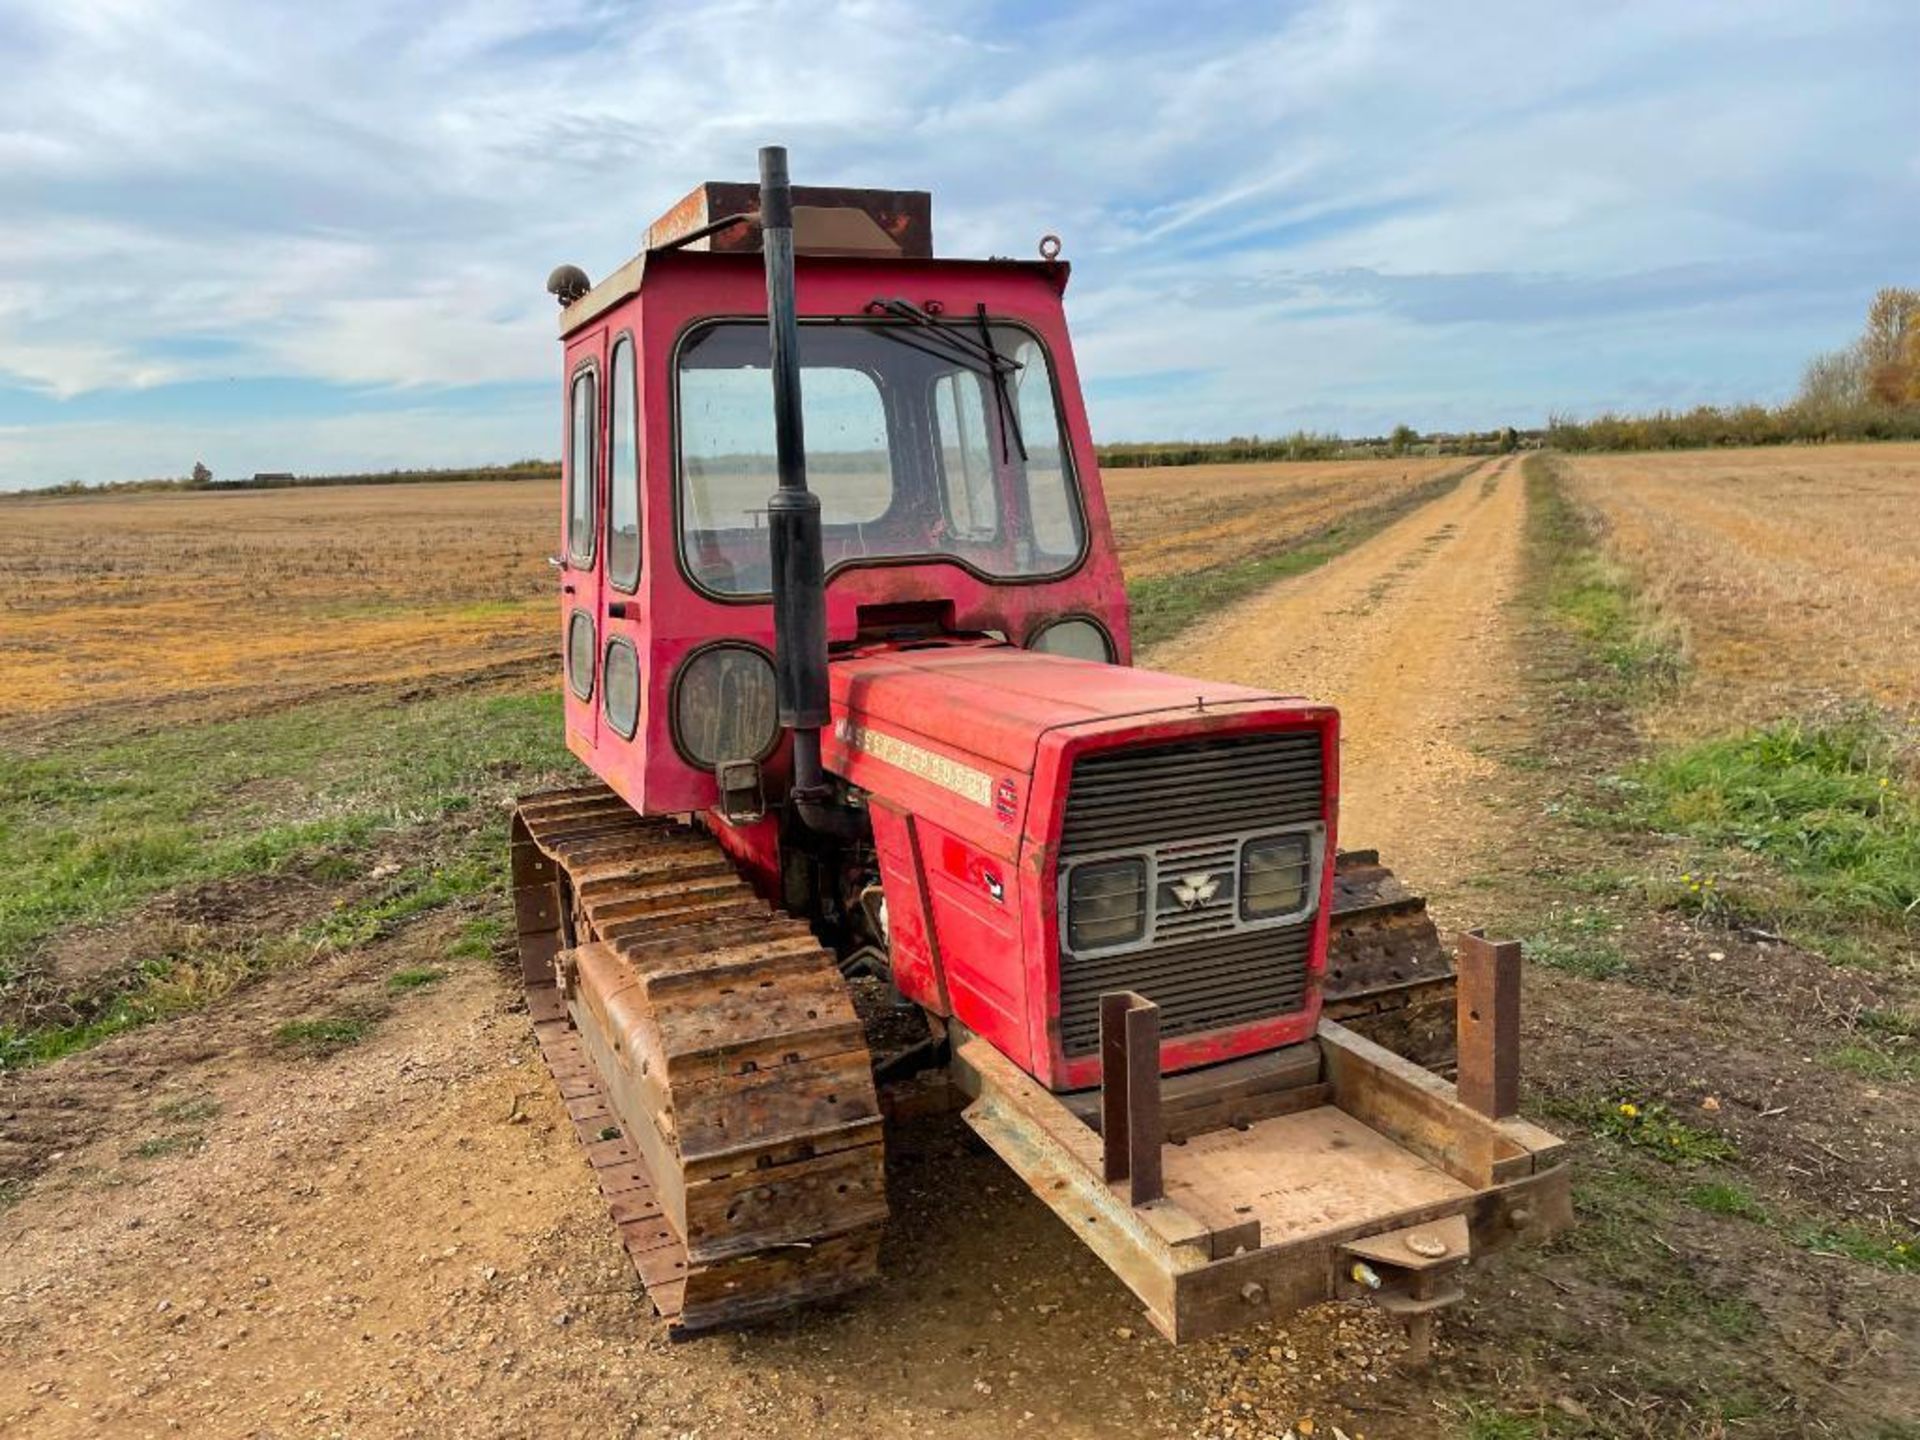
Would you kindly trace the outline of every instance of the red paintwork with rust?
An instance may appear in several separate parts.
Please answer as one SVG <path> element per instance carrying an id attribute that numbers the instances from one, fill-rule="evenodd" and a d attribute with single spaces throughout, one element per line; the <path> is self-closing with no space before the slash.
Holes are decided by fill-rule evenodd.
<path id="1" fill-rule="evenodd" d="M 1067 267 L 1015 262 L 800 258 L 796 270 L 800 316 L 859 315 L 875 296 L 900 296 L 962 315 L 983 302 L 993 317 L 1024 322 L 1049 350 L 1084 510 L 1087 553 L 1070 575 L 1038 583 L 988 582 L 949 560 L 927 559 L 842 569 L 827 580 L 834 727 L 823 742 L 827 768 L 866 790 L 888 906 L 897 985 L 926 1008 L 961 1020 L 1054 1090 L 1098 1083 L 1098 1056 L 1067 1060 L 1060 1043 L 1055 857 L 1073 758 L 1089 750 L 1153 740 L 1310 726 L 1323 728 L 1329 767 L 1323 804 L 1329 857 L 1335 845 L 1337 717 L 1330 708 L 1264 692 L 1131 669 L 1127 607 L 1062 305 Z M 576 606 L 595 616 L 597 653 L 615 635 L 631 639 L 643 666 L 638 731 L 629 743 L 601 721 L 598 690 L 585 702 L 565 687 L 567 745 L 636 809 L 655 814 L 707 811 L 717 800 L 713 777 L 680 759 L 667 724 L 673 673 L 688 650 L 725 636 L 773 648 L 771 603 L 719 601 L 693 587 L 681 569 L 674 513 L 674 351 L 682 332 L 699 319 L 765 315 L 764 273 L 758 256 L 666 251 L 649 255 L 640 291 L 566 337 L 563 389 L 583 365 L 600 374 L 595 564 L 563 570 L 562 630 Z M 862 608 L 933 599 L 949 605 L 955 632 L 999 631 L 1022 643 L 1048 621 L 1070 613 L 1095 617 L 1115 639 L 1123 665 L 1104 666 L 977 639 L 910 650 L 861 645 Z M 621 594 L 606 580 L 607 382 L 613 346 L 631 335 L 636 357 L 642 565 L 637 590 Z M 1182 1070 L 1303 1040 L 1316 1028 L 1333 865 L 1325 865 L 1307 1004 L 1295 1014 L 1162 1044 L 1163 1070 Z M 739 828 L 713 816 L 717 838 L 769 896 L 779 893 L 779 831 L 773 817 Z M 789 781 L 784 743 L 765 766 L 768 795 L 778 797 Z"/>
<path id="2" fill-rule="evenodd" d="M 605 381 L 612 344 L 625 332 L 635 335 L 639 385 L 642 567 L 638 592 L 629 599 L 604 585 L 604 566 L 563 572 L 563 584 L 600 619 L 599 646 L 612 634 L 630 637 L 644 665 L 639 727 L 631 744 L 609 734 L 601 744 L 598 702 L 566 696 L 569 747 L 636 808 L 652 814 L 703 811 L 717 800 L 712 776 L 682 761 L 667 728 L 671 676 L 687 650 L 719 637 L 741 638 L 771 649 L 774 636 L 770 603 L 718 601 L 695 588 L 681 571 L 673 515 L 673 350 L 682 332 L 698 319 L 765 315 L 765 280 L 760 256 L 668 251 L 650 256 L 639 293 L 567 337 L 563 388 L 582 364 L 596 365 L 601 376 L 601 429 L 606 425 Z M 987 582 L 952 561 L 929 560 L 842 569 L 828 578 L 827 603 L 830 644 L 854 641 L 862 607 L 933 598 L 950 603 L 957 630 L 997 630 L 1022 642 L 1047 620 L 1067 613 L 1092 615 L 1108 628 L 1126 659 L 1130 652 L 1124 595 L 1061 301 L 1066 267 L 1015 262 L 842 260 L 802 256 L 796 266 L 800 316 L 859 315 L 875 296 L 903 296 L 965 314 L 982 301 L 994 317 L 1021 321 L 1038 333 L 1050 352 L 1084 505 L 1088 546 L 1082 564 L 1062 579 L 1035 583 Z M 784 756 L 767 766 L 770 793 L 784 787 Z M 602 443 L 596 487 L 604 517 L 607 445 Z M 626 619 L 607 618 L 607 601 L 629 600 Z"/>
<path id="3" fill-rule="evenodd" d="M 831 665 L 834 729 L 823 744 L 828 768 L 890 802 L 875 818 L 895 954 L 896 984 L 922 1006 L 956 1016 L 1053 1089 L 1070 1089 L 1098 1083 L 1098 1056 L 1068 1060 L 1060 1044 L 1056 858 L 1072 762 L 1088 751 L 1149 741 L 1318 727 L 1327 756 L 1337 756 L 1337 713 L 1330 707 L 1238 686 L 1043 655 L 999 645 L 974 644 L 854 655 Z M 1182 1070 L 1307 1039 L 1317 1025 L 1333 872 L 1324 866 L 1307 1003 L 1300 1011 L 1273 1020 L 1163 1042 L 1162 1070 Z M 1321 805 L 1330 852 L 1336 843 L 1338 768 L 1330 762 Z M 904 926 L 894 896 L 913 894 L 915 911 Z M 966 792 L 974 775 L 985 777 L 985 803 Z M 885 757 L 896 741 L 911 746 L 898 764 Z M 922 754 L 961 768 L 945 775 Z M 876 745 L 851 743 L 860 735 L 885 737 Z"/>

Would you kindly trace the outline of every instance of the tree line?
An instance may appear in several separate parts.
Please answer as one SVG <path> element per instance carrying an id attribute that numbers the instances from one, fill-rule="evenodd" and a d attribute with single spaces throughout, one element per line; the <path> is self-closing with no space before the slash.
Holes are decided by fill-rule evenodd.
<path id="1" fill-rule="evenodd" d="M 1873 297 L 1862 333 L 1845 347 L 1815 356 L 1806 366 L 1794 398 L 1781 405 L 1702 406 L 1682 412 L 1664 410 L 1637 416 L 1608 413 L 1583 421 L 1555 415 L 1548 423 L 1547 444 L 1564 451 L 1641 450 L 1920 438 L 1920 290 L 1886 286 Z"/>

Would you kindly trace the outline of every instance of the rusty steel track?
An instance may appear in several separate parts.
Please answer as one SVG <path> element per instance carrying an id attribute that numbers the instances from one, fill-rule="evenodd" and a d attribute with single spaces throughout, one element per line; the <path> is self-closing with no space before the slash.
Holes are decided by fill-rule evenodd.
<path id="1" fill-rule="evenodd" d="M 1434 1068 L 1451 1064 L 1454 1052 L 1454 1007 L 1457 988 L 1454 967 L 1422 897 L 1410 892 L 1372 850 L 1342 851 L 1337 858 L 1322 1012 L 1399 1054 Z"/>
<path id="2" fill-rule="evenodd" d="M 690 826 L 640 816 L 605 786 L 591 786 L 522 798 L 512 821 L 512 861 L 520 960 L 536 1036 L 632 1262 L 659 1314 L 681 1332 L 747 1321 L 850 1290 L 874 1278 L 885 1209 L 881 1116 L 862 1030 L 836 963 L 803 923 L 775 913 L 749 888 L 711 837 Z"/>

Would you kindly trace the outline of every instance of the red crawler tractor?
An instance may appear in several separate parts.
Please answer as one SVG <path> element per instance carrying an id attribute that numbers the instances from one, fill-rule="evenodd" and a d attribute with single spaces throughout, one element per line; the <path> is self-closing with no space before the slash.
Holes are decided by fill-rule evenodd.
<path id="1" fill-rule="evenodd" d="M 1338 715 L 1300 698 L 1131 668 L 1127 607 L 1061 302 L 1069 271 L 1049 238 L 1038 261 L 933 259 L 926 193 L 790 188 L 782 150 L 762 151 L 760 185 L 704 184 L 650 227 L 643 252 L 596 286 L 572 266 L 556 270 L 568 413 L 561 556 L 567 743 L 604 783 L 525 799 L 513 817 L 513 878 L 523 973 L 540 1042 L 652 1303 L 679 1330 L 749 1320 L 872 1278 L 885 1216 L 883 1099 L 957 1096 L 967 1123 L 1131 1286 L 1164 1334 L 1181 1341 L 1341 1295 L 1371 1293 L 1425 1331 L 1471 1254 L 1568 1223 L 1567 1177 L 1555 1138 L 1512 1116 L 1518 951 L 1464 939 L 1458 979 L 1424 910 L 1370 854 L 1337 851 Z"/>

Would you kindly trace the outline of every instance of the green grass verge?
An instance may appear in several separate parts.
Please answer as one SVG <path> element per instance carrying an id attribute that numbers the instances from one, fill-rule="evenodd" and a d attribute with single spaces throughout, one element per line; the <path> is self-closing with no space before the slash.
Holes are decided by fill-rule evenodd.
<path id="1" fill-rule="evenodd" d="M 1716 923 L 1761 921 L 1836 962 L 1882 968 L 1911 954 L 1920 932 L 1920 802 L 1902 776 L 1901 738 L 1869 711 L 1818 721 L 1796 718 L 1665 748 L 1608 779 L 1597 799 L 1570 799 L 1558 808 L 1578 822 L 1631 835 L 1665 837 L 1671 867 L 1637 883 L 1640 894 L 1654 904 Z M 1546 614 L 1569 633 L 1591 663 L 1567 684 L 1568 691 L 1622 717 L 1673 689 L 1686 677 L 1685 644 L 1678 628 L 1637 595 L 1630 576 L 1605 556 L 1596 524 L 1568 498 L 1556 456 L 1542 454 L 1525 460 L 1539 599 Z M 1610 959 L 1573 936 L 1549 934 L 1543 961 L 1583 974 L 1605 972 Z M 1833 1063 L 1894 1078 L 1912 1075 L 1899 1048 L 1882 1045 L 1836 1057 Z"/>
<path id="2" fill-rule="evenodd" d="M 1453 489 L 1474 465 L 1444 473 L 1386 503 L 1357 512 L 1316 533 L 1289 542 L 1279 549 L 1214 566 L 1133 582 L 1127 586 L 1133 644 L 1136 654 L 1171 638 L 1225 606 L 1281 580 L 1311 571 L 1373 537 L 1401 518 Z"/>
<path id="3" fill-rule="evenodd" d="M 1920 904 L 1920 803 L 1901 781 L 1894 738 L 1870 715 L 1825 722 L 1792 720 L 1667 750 L 1628 772 L 1630 821 L 1710 847 L 1762 857 L 1790 882 L 1771 906 L 1800 923 L 1866 921 L 1913 930 Z M 1738 908 L 1744 898 L 1689 876 L 1682 901 L 1709 910 L 1718 903 Z"/>
<path id="4" fill-rule="evenodd" d="M 1545 561 L 1544 601 L 1548 613 L 1574 636 L 1599 663 L 1615 698 L 1626 700 L 1674 688 L 1685 676 L 1687 667 L 1685 639 L 1678 626 L 1645 602 L 1639 595 L 1630 575 L 1605 555 L 1595 523 L 1566 496 L 1555 456 L 1536 453 L 1523 460 L 1522 473 L 1527 485 L 1531 534 Z"/>
<path id="5" fill-rule="evenodd" d="M 35 757 L 0 757 L 0 850 L 20 862 L 0 868 L 0 996 L 21 1019 L 0 1027 L 0 1071 L 53 1061 L 144 1025 L 197 1009 L 269 969 L 308 958 L 316 947 L 347 948 L 367 943 L 443 906 L 491 892 L 501 883 L 505 848 L 492 828 L 461 817 L 479 796 L 575 766 L 563 744 L 558 694 L 480 698 L 458 695 L 405 704 L 358 698 Z M 39 947 L 69 925 L 110 921 L 164 890 L 297 866 L 315 881 L 348 880 L 364 874 L 369 847 L 418 835 L 455 837 L 453 846 L 400 872 L 375 895 L 321 916 L 302 930 L 217 950 L 190 936 L 79 993 L 54 994 L 33 963 Z M 485 956 L 505 929 L 497 916 L 472 919 L 452 948 L 456 956 Z"/>
<path id="6" fill-rule="evenodd" d="M 457 694 L 402 705 L 359 698 L 24 758 L 0 756 L 0 850 L 11 862 L 0 869 L 0 988 L 22 976 L 38 946 L 63 927 L 113 919 L 149 897 L 184 884 L 245 875 L 364 846 L 378 837 L 460 811 L 503 773 L 538 773 L 571 767 L 562 738 L 560 696 L 475 697 Z"/>

